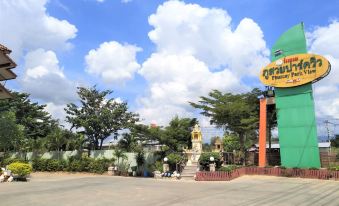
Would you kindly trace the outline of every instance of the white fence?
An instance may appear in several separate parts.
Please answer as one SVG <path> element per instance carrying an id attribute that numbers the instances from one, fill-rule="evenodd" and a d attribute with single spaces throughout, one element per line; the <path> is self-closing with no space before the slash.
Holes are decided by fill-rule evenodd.
<path id="1" fill-rule="evenodd" d="M 78 151 L 50 151 L 52 152 L 47 152 L 43 154 L 37 154 L 30 152 L 29 151 L 26 155 L 26 160 L 31 160 L 37 157 L 47 159 L 60 159 L 67 160 L 71 157 L 73 156 L 80 155 Z M 115 158 L 114 154 L 114 150 L 95 150 L 90 152 L 90 157 L 97 159 L 106 158 L 108 159 Z M 136 153 L 124 153 L 127 157 L 126 161 L 131 165 L 129 166 L 136 166 L 136 162 L 135 157 Z M 155 156 L 150 152 L 146 152 L 145 155 L 145 163 L 148 164 L 153 164 L 155 161 Z M 11 153 L 9 158 L 21 158 L 25 159 L 25 154 L 23 153 Z M 88 153 L 86 152 L 88 151 L 84 152 L 82 153 Z"/>

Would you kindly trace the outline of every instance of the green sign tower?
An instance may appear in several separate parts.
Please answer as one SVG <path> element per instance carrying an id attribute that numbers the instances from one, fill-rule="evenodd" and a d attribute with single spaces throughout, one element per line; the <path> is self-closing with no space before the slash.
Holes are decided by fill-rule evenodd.
<path id="1" fill-rule="evenodd" d="M 317 133 L 312 86 L 312 83 L 308 83 L 300 86 L 285 88 L 275 88 L 278 126 L 281 161 L 281 165 L 287 167 L 312 168 L 310 167 L 320 168 L 320 162 Z M 272 62 L 287 56 L 297 54 L 307 53 L 306 42 L 303 25 L 302 23 L 291 28 L 282 35 L 271 49 L 271 60 Z"/>

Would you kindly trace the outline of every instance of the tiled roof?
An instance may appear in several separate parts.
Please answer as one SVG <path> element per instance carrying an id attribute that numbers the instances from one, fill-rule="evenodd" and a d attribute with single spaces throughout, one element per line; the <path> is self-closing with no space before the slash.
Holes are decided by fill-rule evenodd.
<path id="1" fill-rule="evenodd" d="M 5 51 L 7 53 L 11 53 L 11 50 L 4 46 L 5 45 L 0 44 L 0 51 Z"/>

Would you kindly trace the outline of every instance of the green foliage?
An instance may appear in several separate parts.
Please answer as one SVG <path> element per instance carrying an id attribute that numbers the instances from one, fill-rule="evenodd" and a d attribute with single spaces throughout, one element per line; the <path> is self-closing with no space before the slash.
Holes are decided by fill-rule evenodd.
<path id="1" fill-rule="evenodd" d="M 334 147 L 339 148 L 339 135 L 336 135 L 334 139 L 331 140 L 331 146 Z M 338 155 L 339 157 L 339 154 Z"/>
<path id="2" fill-rule="evenodd" d="M 169 126 L 166 127 L 162 136 L 161 137 L 159 142 L 168 146 L 171 150 L 176 151 L 182 151 L 184 147 L 189 147 L 189 149 L 192 145 L 191 138 L 191 129 L 197 122 L 196 118 L 190 119 L 192 118 L 180 118 L 176 116 L 170 121 Z"/>
<path id="3" fill-rule="evenodd" d="M 46 142 L 45 146 L 48 151 L 60 151 L 64 145 L 64 149 L 66 147 L 68 139 L 66 133 L 68 134 L 68 131 L 61 128 L 57 126 L 56 126 L 52 129 L 51 133 L 46 136 Z"/>
<path id="4" fill-rule="evenodd" d="M 237 134 L 239 138 L 240 142 L 240 146 L 243 151 L 244 149 L 244 145 L 245 137 L 248 133 L 252 133 L 258 128 L 259 106 L 259 101 L 257 97 L 263 93 L 258 89 L 253 89 L 251 92 L 240 94 L 223 93 L 217 90 L 213 90 L 213 91 L 209 93 L 209 97 L 201 97 L 201 99 L 198 103 L 194 103 L 190 102 L 191 106 L 202 110 L 201 114 L 211 118 L 211 123 L 224 128 Z"/>
<path id="5" fill-rule="evenodd" d="M 52 119 L 49 113 L 45 111 L 46 105 L 40 105 L 37 103 L 33 103 L 29 98 L 29 94 L 24 93 L 12 92 L 13 98 L 0 101 L 0 105 L 1 111 L 14 111 L 16 119 L 16 123 L 23 126 L 24 130 L 24 134 L 25 138 L 30 139 L 34 139 L 46 137 L 50 133 L 51 129 L 56 123 L 56 121 Z"/>
<path id="6" fill-rule="evenodd" d="M 210 157 L 214 157 L 214 162 L 216 165 L 216 169 L 218 169 L 220 168 L 222 163 L 221 158 L 219 153 L 215 152 L 208 152 L 206 153 L 202 153 L 199 159 L 199 163 L 203 168 L 204 170 L 208 170 L 210 162 Z"/>
<path id="7" fill-rule="evenodd" d="M 32 162 L 33 170 L 36 171 L 46 171 L 46 166 L 47 160 L 45 159 L 35 158 L 37 159 L 33 159 Z"/>
<path id="8" fill-rule="evenodd" d="M 181 155 L 174 153 L 170 153 L 172 154 L 167 155 L 168 160 L 168 164 L 173 165 L 177 164 L 178 163 L 179 163 L 182 158 Z"/>
<path id="9" fill-rule="evenodd" d="M 170 122 L 168 126 L 164 128 L 160 127 L 151 127 L 144 125 L 139 124 L 135 125 L 131 128 L 131 135 L 139 141 L 144 142 L 154 141 L 159 143 L 168 147 L 170 151 L 175 152 L 182 151 L 184 147 L 191 147 L 191 128 L 197 123 L 197 119 L 185 118 L 180 118 L 176 115 Z"/>
<path id="10" fill-rule="evenodd" d="M 22 177 L 26 177 L 25 176 L 30 174 L 32 171 L 32 166 L 30 164 L 26 163 L 18 162 L 13 162 L 15 163 L 11 163 L 8 167 L 8 169 L 12 171 L 13 174 L 16 174 Z"/>
<path id="11" fill-rule="evenodd" d="M 46 171 L 58 171 L 59 169 L 59 161 L 57 160 L 47 160 L 46 163 Z"/>
<path id="12" fill-rule="evenodd" d="M 132 152 L 136 151 L 136 150 L 138 146 L 138 139 L 134 134 L 130 133 L 124 133 L 118 143 L 118 147 L 126 151 L 127 152 Z"/>
<path id="13" fill-rule="evenodd" d="M 72 126 L 72 127 L 84 129 L 84 132 L 88 138 L 90 149 L 101 149 L 103 141 L 112 134 L 116 137 L 118 133 L 117 132 L 122 129 L 131 127 L 137 120 L 137 115 L 128 111 L 127 102 L 120 103 L 113 98 L 108 98 L 106 97 L 112 93 L 110 90 L 100 91 L 95 86 L 90 88 L 79 87 L 77 92 L 80 99 L 81 106 L 79 106 L 73 103 L 68 104 L 65 110 L 67 114 L 67 120 Z"/>
<path id="14" fill-rule="evenodd" d="M 18 151 L 22 150 L 22 146 L 24 139 L 23 127 L 22 126 L 17 124 L 16 121 L 15 113 L 11 111 L 6 111 L 8 112 L 0 112 L 0 151 L 16 150 Z"/>
<path id="15" fill-rule="evenodd" d="M 228 166 L 224 166 L 218 169 L 218 171 L 221 171 L 230 172 L 236 169 L 240 168 L 240 166 L 236 165 L 226 165 Z"/>
<path id="16" fill-rule="evenodd" d="M 81 160 L 77 159 L 73 159 L 75 160 L 69 162 L 68 164 L 67 171 L 72 172 L 79 172 L 84 171 L 84 168 Z"/>
<path id="17" fill-rule="evenodd" d="M 118 164 L 120 163 L 120 159 L 124 160 L 128 158 L 127 157 L 125 153 L 126 152 L 119 148 L 116 148 L 114 151 L 113 155 L 116 157 Z"/>
<path id="18" fill-rule="evenodd" d="M 202 146 L 202 150 L 205 152 L 212 152 L 213 146 L 207 143 L 204 143 Z"/>
<path id="19" fill-rule="evenodd" d="M 314 167 L 310 167 L 312 168 L 309 168 L 309 170 L 319 170 L 319 168 Z"/>
<path id="20" fill-rule="evenodd" d="M 331 166 L 327 169 L 334 171 L 339 171 L 339 165 L 337 166 Z"/>
<path id="21" fill-rule="evenodd" d="M 121 161 L 121 162 L 117 164 L 118 171 L 123 173 L 127 173 L 130 165 L 127 161 Z"/>
<path id="22" fill-rule="evenodd" d="M 138 168 L 139 167 L 143 166 L 143 165 L 145 162 L 145 156 L 143 151 L 141 150 L 136 153 L 135 158 Z"/>
<path id="23" fill-rule="evenodd" d="M 163 163 L 160 161 L 156 161 L 154 165 L 155 166 L 155 170 L 162 172 L 163 172 Z"/>
<path id="24" fill-rule="evenodd" d="M 233 150 L 240 150 L 240 144 L 239 139 L 236 135 L 232 134 L 230 135 L 226 135 L 223 139 L 223 143 L 224 151 L 229 152 L 233 152 Z"/>
<path id="25" fill-rule="evenodd" d="M 114 159 L 95 159 L 86 157 L 80 158 L 76 158 L 72 157 L 67 161 L 62 160 L 44 159 L 34 159 L 32 162 L 33 167 L 34 171 L 48 171 L 52 172 L 59 171 L 80 172 L 86 172 L 97 173 L 101 174 L 107 171 L 107 169 L 114 161 Z"/>
<path id="26" fill-rule="evenodd" d="M 112 162 L 112 160 L 110 160 L 103 158 L 105 159 L 96 159 L 98 160 L 91 159 L 91 160 L 88 166 L 88 171 L 92 173 L 96 173 L 101 174 L 107 171 L 108 168 Z"/>
<path id="27" fill-rule="evenodd" d="M 11 165 L 9 164 L 16 162 L 27 163 L 29 162 L 25 160 L 20 158 L 7 158 L 3 159 L 0 165 L 3 166 L 4 166 Z"/>

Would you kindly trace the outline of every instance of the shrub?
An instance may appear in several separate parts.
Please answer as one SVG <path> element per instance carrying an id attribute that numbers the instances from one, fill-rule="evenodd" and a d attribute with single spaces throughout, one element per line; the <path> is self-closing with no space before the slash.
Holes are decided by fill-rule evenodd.
<path id="1" fill-rule="evenodd" d="M 319 168 L 314 167 L 310 167 L 312 168 L 309 168 L 309 170 L 319 170 Z"/>
<path id="2" fill-rule="evenodd" d="M 219 153 L 215 152 L 208 152 L 210 153 L 205 153 L 201 154 L 201 155 L 199 159 L 199 163 L 203 168 L 204 170 L 208 170 L 210 162 L 210 157 L 214 157 L 214 162 L 216 165 L 216 169 L 219 169 L 220 168 L 222 163 L 221 158 Z"/>
<path id="3" fill-rule="evenodd" d="M 27 163 L 29 162 L 21 158 L 4 158 L 1 164 L 3 166 L 11 165 L 9 164 L 16 162 Z"/>
<path id="4" fill-rule="evenodd" d="M 18 162 L 13 162 L 15 163 L 11 163 L 8 167 L 9 171 L 10 169 L 12 173 L 15 174 L 19 175 L 21 177 L 25 177 L 25 176 L 30 174 L 32 171 L 32 166 L 30 164 L 26 163 Z"/>
<path id="5" fill-rule="evenodd" d="M 143 165 L 145 162 L 145 156 L 143 151 L 138 151 L 136 155 L 135 154 L 135 159 L 138 167 L 144 166 Z"/>
<path id="6" fill-rule="evenodd" d="M 240 168 L 240 166 L 234 165 L 227 165 L 229 166 L 225 166 L 218 169 L 218 171 L 221 171 L 230 172 L 236 169 Z"/>
<path id="7" fill-rule="evenodd" d="M 170 171 L 172 171 L 176 170 L 176 164 L 179 163 L 182 158 L 181 155 L 174 153 L 172 153 L 167 156 L 168 160 L 169 168 L 170 166 Z"/>
<path id="8" fill-rule="evenodd" d="M 163 163 L 160 161 L 156 161 L 155 164 L 155 170 L 162 172 L 163 172 Z"/>
<path id="9" fill-rule="evenodd" d="M 52 159 L 48 159 L 47 161 L 46 159 L 46 165 L 45 163 L 46 167 L 45 170 L 48 171 L 54 171 L 54 172 L 59 170 L 59 161 L 57 160 Z"/>
<path id="10" fill-rule="evenodd" d="M 47 169 L 47 161 L 49 160 L 40 158 L 38 159 L 34 159 L 32 160 L 32 164 L 34 171 L 46 171 Z"/>
<path id="11" fill-rule="evenodd" d="M 106 172 L 109 166 L 110 162 L 110 160 L 106 159 L 98 159 L 96 160 L 92 159 L 88 166 L 89 170 L 89 172 L 102 174 L 102 173 Z"/>
<path id="12" fill-rule="evenodd" d="M 83 171 L 82 163 L 81 160 L 75 159 L 71 161 L 70 161 L 67 168 L 67 171 L 72 172 L 79 172 Z"/>
<path id="13" fill-rule="evenodd" d="M 123 175 L 128 173 L 128 171 L 130 164 L 128 162 L 124 161 L 121 162 L 117 165 L 118 169 L 119 172 L 123 174 Z"/>

